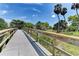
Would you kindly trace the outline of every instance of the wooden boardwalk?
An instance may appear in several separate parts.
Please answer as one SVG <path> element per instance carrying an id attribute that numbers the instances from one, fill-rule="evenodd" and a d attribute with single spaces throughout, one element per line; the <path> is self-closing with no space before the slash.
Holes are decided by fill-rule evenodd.
<path id="1" fill-rule="evenodd" d="M 22 31 L 23 30 L 17 30 L 16 32 L 6 46 L 2 51 L 0 54 L 2 56 L 37 56 L 38 54 L 33 47 L 25 35 Z"/>

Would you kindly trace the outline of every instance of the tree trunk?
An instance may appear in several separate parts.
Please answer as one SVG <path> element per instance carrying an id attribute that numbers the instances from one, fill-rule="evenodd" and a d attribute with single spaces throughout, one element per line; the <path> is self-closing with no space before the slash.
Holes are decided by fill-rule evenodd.
<path id="1" fill-rule="evenodd" d="M 58 14 L 57 13 L 58 20 L 59 20 L 57 32 L 59 33 L 60 31 L 60 18 Z"/>
<path id="2" fill-rule="evenodd" d="M 77 7 L 76 9 L 76 13 L 79 18 Z"/>
<path id="3" fill-rule="evenodd" d="M 66 21 L 65 15 L 63 15 L 64 21 Z M 63 31 L 64 33 L 65 28 Z"/>
<path id="4" fill-rule="evenodd" d="M 63 15 L 64 20 L 66 21 L 65 15 Z"/>

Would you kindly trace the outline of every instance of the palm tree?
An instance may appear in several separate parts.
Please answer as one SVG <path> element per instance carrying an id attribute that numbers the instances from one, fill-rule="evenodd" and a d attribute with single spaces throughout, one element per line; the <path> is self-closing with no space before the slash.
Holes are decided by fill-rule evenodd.
<path id="1" fill-rule="evenodd" d="M 75 10 L 78 17 L 79 20 L 78 8 L 79 10 L 79 3 L 73 3 L 71 7 L 71 9 Z M 78 28 L 79 31 L 79 24 L 77 24 Z"/>
<path id="2" fill-rule="evenodd" d="M 77 16 L 79 17 L 78 12 L 79 7 L 79 3 L 73 3 L 71 7 L 71 9 L 76 11 Z"/>
<path id="3" fill-rule="evenodd" d="M 66 9 L 65 7 L 61 9 L 61 14 L 64 18 L 65 22 L 66 20 L 65 15 L 67 12 L 67 7 Z"/>
<path id="4" fill-rule="evenodd" d="M 53 29 L 56 30 L 58 29 L 57 25 L 60 23 L 60 29 L 59 27 L 60 32 L 65 30 L 67 27 L 67 22 L 64 20 L 59 20 L 61 21 L 56 23 L 56 25 L 55 23 Z"/>
<path id="5" fill-rule="evenodd" d="M 60 23 L 60 19 L 59 14 L 61 13 L 61 9 L 62 5 L 60 4 L 56 4 L 58 5 L 55 5 L 54 9 L 54 13 L 58 15 L 57 16 Z M 58 27 L 57 32 L 60 32 L 59 29 L 60 24 L 58 24 Z"/>

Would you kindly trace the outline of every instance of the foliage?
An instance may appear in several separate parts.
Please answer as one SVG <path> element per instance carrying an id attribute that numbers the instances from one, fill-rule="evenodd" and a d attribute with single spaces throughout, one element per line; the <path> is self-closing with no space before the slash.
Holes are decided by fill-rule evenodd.
<path id="1" fill-rule="evenodd" d="M 60 14 L 62 5 L 60 4 L 58 4 L 54 6 L 54 13 L 58 14 L 56 15 Z"/>
<path id="2" fill-rule="evenodd" d="M 63 15 L 64 16 L 67 12 L 67 7 L 66 9 L 65 7 L 61 9 L 61 15 Z"/>
<path id="3" fill-rule="evenodd" d="M 76 31 L 77 30 L 78 32 L 79 28 L 78 30 L 79 25 L 78 27 L 79 23 L 79 19 L 78 16 L 74 15 L 73 16 L 69 16 L 68 19 L 70 20 L 67 20 L 71 22 L 71 25 L 69 27 L 69 31 Z"/>
<path id="4" fill-rule="evenodd" d="M 16 28 L 20 29 L 24 27 L 24 21 L 18 20 L 14 20 L 16 19 L 12 20 L 11 24 L 10 22 L 10 27 Z"/>
<path id="5" fill-rule="evenodd" d="M 48 27 L 49 29 L 53 29 L 53 27 L 51 26 Z"/>
<path id="6" fill-rule="evenodd" d="M 76 11 L 77 16 L 79 17 L 78 12 L 79 7 L 79 3 L 73 3 L 71 7 L 71 9 Z"/>
<path id="7" fill-rule="evenodd" d="M 39 20 L 36 24 L 36 29 L 45 30 L 47 30 L 49 26 L 50 25 L 46 22 L 41 22 Z"/>
<path id="8" fill-rule="evenodd" d="M 58 29 L 58 24 L 60 24 L 59 30 L 60 32 L 65 30 L 68 26 L 67 27 L 67 22 L 64 20 L 60 20 L 58 23 L 54 24 L 54 25 L 53 29 L 56 30 Z"/>
<path id="9" fill-rule="evenodd" d="M 29 23 L 25 23 L 24 26 L 25 27 L 29 28 L 33 28 L 34 25 L 32 23 L 28 22 Z"/>
<path id="10" fill-rule="evenodd" d="M 71 7 L 71 9 L 79 9 L 79 3 L 73 3 Z"/>
<path id="11" fill-rule="evenodd" d="M 54 13 L 58 15 L 57 16 L 60 23 L 60 19 L 59 14 L 61 14 L 64 18 L 65 21 L 66 19 L 65 20 L 65 15 L 67 12 L 67 8 L 61 6 L 63 5 L 60 4 L 56 4 L 58 5 L 55 5 L 54 9 Z M 58 23 L 53 26 L 58 27 L 56 28 L 58 33 L 59 31 L 60 33 L 60 26 L 62 26 Z M 54 27 L 54 29 L 55 29 L 55 28 Z"/>
<path id="12" fill-rule="evenodd" d="M 4 29 L 8 27 L 7 23 L 3 20 L 5 19 L 0 18 L 0 30 Z"/>
<path id="13" fill-rule="evenodd" d="M 67 30 L 68 31 L 76 31 L 77 30 L 77 26 L 70 25 Z"/>
<path id="14" fill-rule="evenodd" d="M 55 42 L 56 46 L 69 53 L 76 56 L 79 55 L 79 47 L 75 46 L 76 45 L 68 44 L 68 43 L 57 40 Z M 50 43 L 52 43 L 54 39 L 51 37 L 44 35 L 39 35 L 38 40 L 39 38 L 39 43 L 45 47 L 46 49 L 52 53 L 53 53 L 53 47 L 49 45 L 49 44 L 44 41 L 46 41 Z M 31 32 L 33 33 L 31 34 L 34 39 L 37 40 L 37 36 L 35 32 Z M 59 54 L 57 51 L 56 55 L 59 55 L 57 54 L 62 55 L 62 53 Z M 79 36 L 79 33 L 77 33 L 78 34 Z M 68 33 L 68 32 L 67 31 L 67 33 Z M 55 51 L 56 51 L 56 50 L 55 49 Z"/>
<path id="15" fill-rule="evenodd" d="M 75 22 L 75 23 L 79 22 L 78 16 L 74 15 L 72 16 L 70 16 L 68 17 L 69 21 Z"/>

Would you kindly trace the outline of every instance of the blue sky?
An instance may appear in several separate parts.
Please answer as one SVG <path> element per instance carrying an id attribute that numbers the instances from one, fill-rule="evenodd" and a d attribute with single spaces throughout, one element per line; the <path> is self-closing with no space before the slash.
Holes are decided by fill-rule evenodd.
<path id="1" fill-rule="evenodd" d="M 57 4 L 53 3 L 55 4 L 51 3 L 32 3 L 34 4 L 30 3 L 28 4 L 26 3 L 1 3 L 0 6 L 0 18 L 4 18 L 6 20 L 4 21 L 11 22 L 12 19 L 19 19 L 24 21 L 33 23 L 34 24 L 39 21 L 46 22 L 48 22 L 51 26 L 57 22 L 58 20 L 57 15 L 53 12 L 54 6 L 55 5 Z M 68 16 L 76 14 L 74 10 L 71 10 L 71 5 L 73 4 L 69 3 L 65 3 L 64 5 L 64 3 L 62 4 L 64 8 L 65 6 L 68 10 L 67 11 L 68 13 L 64 16 L 66 16 L 66 20 L 69 20 L 67 18 Z M 60 18 L 63 19 L 63 18 L 60 14 Z"/>

